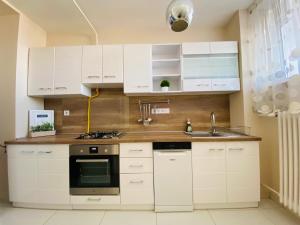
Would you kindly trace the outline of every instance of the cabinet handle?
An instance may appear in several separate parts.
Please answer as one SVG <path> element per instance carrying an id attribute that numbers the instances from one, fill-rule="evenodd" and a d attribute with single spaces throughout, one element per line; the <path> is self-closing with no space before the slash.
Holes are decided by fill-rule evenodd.
<path id="1" fill-rule="evenodd" d="M 96 75 L 91 75 L 86 77 L 90 78 L 100 78 L 100 76 Z"/>
<path id="2" fill-rule="evenodd" d="M 103 77 L 106 78 L 116 78 L 116 76 L 114 75 L 108 76 L 110 75 L 107 75 Z"/>
<path id="3" fill-rule="evenodd" d="M 40 151 L 37 153 L 44 154 L 51 154 L 53 152 L 51 151 Z"/>
<path id="4" fill-rule="evenodd" d="M 55 87 L 56 90 L 63 89 L 67 89 L 67 87 Z"/>
<path id="5" fill-rule="evenodd" d="M 245 149 L 243 148 L 229 148 L 229 150 L 234 151 L 241 151 Z"/>
<path id="6" fill-rule="evenodd" d="M 133 164 L 129 165 L 129 167 L 134 168 L 142 168 L 144 166 L 142 164 L 136 165 Z"/>
<path id="7" fill-rule="evenodd" d="M 134 184 L 143 184 L 145 182 L 143 180 L 139 180 L 135 181 L 131 180 L 129 183 Z"/>
<path id="8" fill-rule="evenodd" d="M 128 151 L 135 152 L 142 152 L 144 150 L 140 149 L 131 149 Z"/>
<path id="9" fill-rule="evenodd" d="M 217 149 L 210 148 L 209 151 L 223 151 L 224 149 L 223 148 Z"/>
<path id="10" fill-rule="evenodd" d="M 39 88 L 39 90 L 51 90 L 53 88 Z"/>
<path id="11" fill-rule="evenodd" d="M 90 201 L 97 202 L 101 201 L 101 198 L 88 198 L 87 201 Z"/>
<path id="12" fill-rule="evenodd" d="M 35 152 L 33 151 L 27 151 L 23 150 L 22 152 L 21 150 L 21 153 L 28 154 L 33 154 Z"/>
<path id="13" fill-rule="evenodd" d="M 208 84 L 199 84 L 196 86 L 200 87 L 205 86 L 206 87 L 210 85 Z"/>
<path id="14" fill-rule="evenodd" d="M 148 88 L 150 86 L 148 85 L 138 85 L 135 87 L 140 88 Z"/>

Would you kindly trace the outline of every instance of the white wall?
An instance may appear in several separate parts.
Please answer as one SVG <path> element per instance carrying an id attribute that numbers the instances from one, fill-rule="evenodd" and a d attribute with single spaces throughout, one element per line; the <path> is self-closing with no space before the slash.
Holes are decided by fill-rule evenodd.
<path id="1" fill-rule="evenodd" d="M 5 16 L 0 16 L 0 28 L 1 32 L 0 39 L 0 101 L 1 108 L 0 113 L 0 143 L 3 144 L 5 140 L 7 140 L 15 138 L 15 79 L 16 69 L 17 47 L 17 35 L 18 31 L 19 15 L 7 15 Z M 7 200 L 8 193 L 7 182 L 7 171 L 6 154 L 4 153 L 4 149 L 0 147 L 0 200 Z"/>
<path id="2" fill-rule="evenodd" d="M 116 44 L 139 43 L 178 43 L 182 42 L 203 41 L 213 41 L 224 40 L 225 36 L 224 29 L 222 28 L 200 28 L 196 30 L 187 30 L 181 33 L 177 33 L 170 31 L 158 31 L 154 33 L 150 33 L 146 30 L 142 32 L 131 31 L 111 30 L 105 30 L 99 33 L 99 44 Z M 47 38 L 47 46 L 74 45 L 91 44 L 95 44 L 94 40 L 94 36 L 76 35 L 68 34 L 64 34 L 48 33 Z"/>
<path id="3" fill-rule="evenodd" d="M 20 15 L 19 29 L 18 40 L 17 57 L 16 74 L 16 100 L 15 98 L 16 106 L 16 110 L 15 119 L 16 123 L 15 126 L 16 134 L 16 138 L 26 137 L 28 133 L 28 110 L 33 109 L 44 109 L 44 102 L 42 98 L 32 98 L 27 96 L 27 82 L 28 60 L 28 51 L 30 47 L 41 47 L 46 46 L 46 42 L 47 36 L 46 32 L 33 22 L 23 15 Z"/>

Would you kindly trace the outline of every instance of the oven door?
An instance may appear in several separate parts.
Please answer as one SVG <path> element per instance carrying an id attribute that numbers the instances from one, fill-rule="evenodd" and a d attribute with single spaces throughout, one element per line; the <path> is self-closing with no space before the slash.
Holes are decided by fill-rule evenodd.
<path id="1" fill-rule="evenodd" d="M 107 156 L 99 155 L 90 155 L 84 156 L 70 156 L 70 194 L 75 195 L 118 195 L 120 191 L 119 190 L 119 155 L 111 155 Z"/>

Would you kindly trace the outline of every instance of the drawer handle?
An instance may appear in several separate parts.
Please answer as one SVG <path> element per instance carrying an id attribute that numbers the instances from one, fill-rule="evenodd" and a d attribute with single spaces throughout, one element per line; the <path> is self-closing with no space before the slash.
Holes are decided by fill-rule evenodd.
<path id="1" fill-rule="evenodd" d="M 67 89 L 67 87 L 55 87 L 56 90 L 65 89 Z"/>
<path id="2" fill-rule="evenodd" d="M 229 148 L 229 150 L 234 151 L 241 151 L 245 149 L 243 148 Z"/>
<path id="3" fill-rule="evenodd" d="M 110 75 L 107 75 L 103 77 L 106 78 L 116 78 L 116 76 L 114 75 L 108 76 Z"/>
<path id="4" fill-rule="evenodd" d="M 40 151 L 37 153 L 44 154 L 51 154 L 53 152 L 51 151 Z"/>
<path id="5" fill-rule="evenodd" d="M 130 149 L 131 152 L 142 152 L 144 150 L 140 149 Z"/>
<path id="6" fill-rule="evenodd" d="M 35 152 L 33 151 L 27 151 L 23 150 L 22 152 L 21 150 L 21 153 L 28 154 L 33 154 Z"/>
<path id="7" fill-rule="evenodd" d="M 88 76 L 88 78 L 100 78 L 100 76 L 96 75 L 92 75 Z"/>
<path id="8" fill-rule="evenodd" d="M 142 164 L 138 165 L 134 165 L 132 164 L 130 165 L 129 166 L 129 167 L 134 168 L 142 168 L 144 166 Z"/>
<path id="9" fill-rule="evenodd" d="M 204 86 L 206 87 L 210 85 L 208 84 L 199 84 L 195 86 L 201 87 Z"/>
<path id="10" fill-rule="evenodd" d="M 51 90 L 53 88 L 39 88 L 39 90 Z"/>
<path id="11" fill-rule="evenodd" d="M 209 151 L 223 151 L 224 149 L 223 148 L 217 149 L 210 148 Z"/>
<path id="12" fill-rule="evenodd" d="M 139 180 L 135 181 L 131 180 L 129 183 L 134 184 L 143 184 L 145 182 L 143 180 Z"/>
<path id="13" fill-rule="evenodd" d="M 97 202 L 101 201 L 101 198 L 88 198 L 87 201 L 93 202 Z"/>
<path id="14" fill-rule="evenodd" d="M 150 86 L 148 85 L 138 85 L 135 87 L 140 88 L 148 88 Z"/>

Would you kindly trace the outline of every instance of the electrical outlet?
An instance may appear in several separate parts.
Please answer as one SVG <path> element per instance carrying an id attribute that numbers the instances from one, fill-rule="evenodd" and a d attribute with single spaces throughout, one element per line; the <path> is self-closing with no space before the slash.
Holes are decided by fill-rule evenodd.
<path id="1" fill-rule="evenodd" d="M 152 110 L 152 114 L 170 114 L 170 108 L 155 108 L 153 109 Z"/>
<path id="2" fill-rule="evenodd" d="M 64 110 L 64 116 L 70 116 L 70 111 L 68 110 Z"/>

